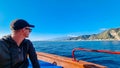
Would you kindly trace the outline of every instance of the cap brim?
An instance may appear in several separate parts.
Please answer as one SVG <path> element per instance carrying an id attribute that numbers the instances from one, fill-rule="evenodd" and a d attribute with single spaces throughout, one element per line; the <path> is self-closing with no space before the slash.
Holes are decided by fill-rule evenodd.
<path id="1" fill-rule="evenodd" d="M 36 27 L 33 25 L 29 25 L 29 27 L 34 27 L 32 28 Z"/>

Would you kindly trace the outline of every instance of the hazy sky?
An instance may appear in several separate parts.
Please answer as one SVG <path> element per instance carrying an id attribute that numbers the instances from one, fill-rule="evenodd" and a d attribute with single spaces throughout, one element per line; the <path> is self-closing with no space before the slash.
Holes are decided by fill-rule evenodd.
<path id="1" fill-rule="evenodd" d="M 34 24 L 35 26 L 30 36 L 31 40 L 41 40 L 58 37 L 67 36 L 74 36 L 78 35 L 87 34 L 99 33 L 103 31 L 104 30 L 111 28 L 118 28 L 120 25 L 120 0 L 0 0 L 0 37 L 4 35 L 10 34 L 10 31 L 9 26 L 11 21 L 17 18 L 21 18 L 27 20 L 30 24 Z"/>

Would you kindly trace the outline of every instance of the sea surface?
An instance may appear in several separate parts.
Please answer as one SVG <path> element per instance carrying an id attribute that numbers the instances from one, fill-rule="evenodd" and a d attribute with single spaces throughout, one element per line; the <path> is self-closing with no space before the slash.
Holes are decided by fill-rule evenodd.
<path id="1" fill-rule="evenodd" d="M 68 57 L 70 57 L 71 59 L 72 55 L 72 50 L 75 48 L 85 48 L 89 49 L 102 50 L 118 51 L 120 51 L 120 41 L 33 41 L 34 46 L 36 50 L 36 51 L 40 52 L 44 52 L 58 55 Z M 77 53 L 75 53 L 75 55 L 78 60 L 82 60 L 95 63 L 106 66 L 109 68 L 120 68 L 120 54 L 116 55 L 118 54 L 109 54 L 105 53 L 91 52 L 81 51 L 77 51 Z"/>

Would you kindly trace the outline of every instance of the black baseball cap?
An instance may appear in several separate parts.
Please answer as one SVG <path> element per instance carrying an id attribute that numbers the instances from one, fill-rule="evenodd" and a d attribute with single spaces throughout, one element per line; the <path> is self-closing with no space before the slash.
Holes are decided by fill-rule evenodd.
<path id="1" fill-rule="evenodd" d="M 35 27 L 35 26 L 30 24 L 26 21 L 22 19 L 18 19 L 11 22 L 13 23 L 10 24 L 10 28 L 13 30 L 17 30 L 21 29 L 25 27 Z"/>

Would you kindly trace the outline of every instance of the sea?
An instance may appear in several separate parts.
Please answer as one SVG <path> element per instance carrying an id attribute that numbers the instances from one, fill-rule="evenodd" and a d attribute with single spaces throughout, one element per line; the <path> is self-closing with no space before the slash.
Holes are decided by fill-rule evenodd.
<path id="1" fill-rule="evenodd" d="M 75 48 L 84 48 L 96 50 L 106 50 L 115 51 L 119 51 L 120 53 L 120 41 L 33 41 L 33 44 L 36 50 L 36 51 L 41 52 L 43 52 L 57 55 L 62 56 L 68 57 L 72 58 L 72 50 Z M 78 60 L 82 60 L 95 63 L 98 64 L 106 66 L 109 68 L 120 68 L 120 54 L 112 54 L 104 53 L 96 52 L 92 52 L 82 51 L 80 50 L 75 53 L 75 58 Z"/>

